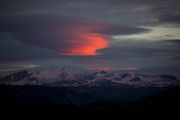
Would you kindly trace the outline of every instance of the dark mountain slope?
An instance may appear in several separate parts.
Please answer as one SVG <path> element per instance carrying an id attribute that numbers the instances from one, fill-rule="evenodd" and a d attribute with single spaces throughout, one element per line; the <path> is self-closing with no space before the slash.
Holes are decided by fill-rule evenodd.
<path id="1" fill-rule="evenodd" d="M 177 88 L 172 88 L 158 94 L 150 96 L 135 102 L 116 103 L 108 102 L 101 102 L 90 104 L 89 104 L 82 106 L 86 109 L 89 109 L 93 111 L 95 110 L 98 111 L 103 112 L 101 111 L 110 112 L 116 112 L 121 114 L 124 113 L 122 114 L 144 115 L 148 115 L 149 117 L 153 115 L 162 115 L 160 116 L 174 115 L 171 117 L 178 116 L 180 117 L 180 115 L 178 115 L 180 107 L 180 87 L 175 87 Z"/>
<path id="2" fill-rule="evenodd" d="M 139 116 L 141 117 L 145 115 L 145 118 L 157 115 L 164 116 L 178 117 L 179 110 L 180 106 L 180 87 L 173 88 L 169 88 L 169 89 L 165 91 L 138 101 L 134 102 L 121 102 L 121 103 L 106 101 L 101 102 L 97 102 L 89 104 L 79 105 L 80 106 L 70 104 L 66 102 L 62 103 L 56 103 L 52 102 L 50 97 L 54 97 L 53 99 L 67 101 L 73 99 L 66 98 L 66 93 L 73 93 L 71 94 L 77 96 L 77 101 L 81 100 L 82 101 L 92 100 L 97 99 L 86 94 L 75 92 L 70 89 L 60 88 L 53 88 L 53 89 L 38 87 L 36 86 L 33 91 L 31 86 L 23 86 L 19 88 L 12 86 L 0 86 L 0 93 L 1 97 L 0 101 L 1 113 L 6 113 L 10 114 L 12 113 L 31 114 L 46 115 L 52 114 L 55 115 L 61 115 L 58 117 L 65 116 L 71 116 L 71 114 L 78 116 L 85 115 L 90 115 L 89 117 L 96 115 L 105 117 L 106 116 L 129 117 Z M 42 99 L 47 99 L 47 101 L 41 102 L 41 98 Z M 26 90 L 26 94 L 23 93 L 22 88 Z M 84 96 L 88 96 L 86 100 L 82 99 Z M 37 98 L 40 99 L 40 101 L 37 101 Z M 30 92 L 27 92 L 29 88 Z M 39 90 L 41 94 L 38 93 Z M 46 95 L 48 92 L 48 97 Z M 12 94 L 12 90 L 14 91 Z M 27 97 L 30 96 L 30 98 Z M 36 98 L 36 100 L 33 99 Z M 53 94 L 50 96 L 49 95 Z"/>
<path id="3" fill-rule="evenodd" d="M 136 103 L 135 104 L 135 108 L 139 111 L 148 112 L 146 113 L 150 112 L 159 113 L 157 112 L 166 113 L 177 113 L 179 111 L 180 107 L 180 87 L 175 87 L 177 88 L 173 88 L 158 94 L 151 96 L 139 101 Z"/>
<path id="4" fill-rule="evenodd" d="M 0 105 L 6 104 L 19 103 L 58 103 L 70 104 L 74 104 L 78 105 L 80 103 L 87 103 L 92 101 L 96 101 L 97 98 L 92 96 L 88 94 L 75 91 L 70 88 L 64 87 L 53 87 L 39 86 L 35 86 L 29 85 L 31 86 L 26 85 L 26 86 L 0 85 Z"/>

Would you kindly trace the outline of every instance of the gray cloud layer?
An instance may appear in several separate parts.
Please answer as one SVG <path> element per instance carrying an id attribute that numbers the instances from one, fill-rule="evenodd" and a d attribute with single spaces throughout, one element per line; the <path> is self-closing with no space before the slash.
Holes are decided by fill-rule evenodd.
<path id="1" fill-rule="evenodd" d="M 143 32 L 148 32 L 148 29 L 146 29 L 135 27 L 119 25 L 119 24 L 88 20 L 84 19 L 79 19 L 72 17 L 63 16 L 41 15 L 38 14 L 34 15 L 10 17 L 4 18 L 4 20 L 0 20 L 0 31 L 3 32 L 10 33 L 14 35 L 16 40 L 21 41 L 26 44 L 38 46 L 44 48 L 49 48 L 53 50 L 56 50 L 62 53 L 68 49 L 78 45 L 77 41 L 80 45 L 83 41 L 86 42 L 86 39 L 83 40 L 81 37 L 82 35 L 80 34 L 88 33 L 90 32 L 99 34 L 112 36 L 113 35 L 120 35 L 135 34 Z M 76 40 L 76 43 L 71 40 Z"/>
<path id="2" fill-rule="evenodd" d="M 163 19 L 168 22 L 177 21 L 175 19 L 179 18 L 179 4 L 180 4 L 179 0 L 74 0 L 39 0 L 30 0 L 32 1 L 26 0 L 1 0 L 0 9 L 1 15 L 5 15 L 6 16 L 11 15 L 37 13 L 53 14 L 58 15 L 64 15 L 77 16 L 81 17 L 97 19 L 111 21 L 115 21 L 118 23 L 122 24 L 141 25 L 145 25 L 150 24 L 148 25 L 156 24 L 157 20 L 161 20 Z"/>
<path id="3" fill-rule="evenodd" d="M 100 50 L 99 51 L 103 55 L 86 57 L 78 56 L 67 56 L 59 55 L 59 52 L 62 52 L 78 44 L 72 41 L 72 38 L 79 42 L 81 31 L 80 29 L 106 36 L 121 35 L 128 35 L 137 34 L 145 32 L 149 32 L 151 31 L 142 27 L 144 27 L 168 24 L 173 25 L 179 25 L 180 17 L 180 0 L 75 0 L 1 0 L 0 3 L 0 55 L 1 61 L 18 61 L 40 59 L 56 59 L 54 63 L 67 65 L 74 61 L 78 66 L 82 66 L 83 60 L 85 64 L 90 63 L 96 63 L 109 66 L 136 66 L 146 70 L 160 72 L 164 71 L 169 72 L 179 71 L 179 66 L 178 62 L 180 57 L 179 40 L 162 42 L 128 41 L 120 42 L 115 46 Z M 48 62 L 53 63 L 53 60 Z"/>

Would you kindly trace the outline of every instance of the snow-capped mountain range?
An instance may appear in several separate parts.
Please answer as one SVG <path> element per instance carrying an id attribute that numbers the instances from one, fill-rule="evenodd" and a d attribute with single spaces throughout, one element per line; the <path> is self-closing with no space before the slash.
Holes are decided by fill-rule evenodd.
<path id="1" fill-rule="evenodd" d="M 99 71 L 91 73 L 81 73 L 75 70 L 68 68 L 64 67 L 62 68 L 55 68 L 41 71 L 37 72 L 30 72 L 27 70 L 22 71 L 11 74 L 4 77 L 0 78 L 0 84 L 13 85 L 35 85 L 56 86 L 71 86 L 75 87 L 82 86 L 115 86 L 128 85 L 136 87 L 160 87 L 173 86 L 180 85 L 180 81 L 175 77 L 171 75 L 162 74 L 160 75 L 146 75 L 131 73 L 112 73 L 105 71 Z"/>

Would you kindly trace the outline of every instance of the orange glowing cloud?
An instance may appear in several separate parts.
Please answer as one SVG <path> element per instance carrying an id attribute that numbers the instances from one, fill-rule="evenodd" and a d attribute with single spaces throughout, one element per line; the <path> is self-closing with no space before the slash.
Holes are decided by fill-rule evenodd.
<path id="1" fill-rule="evenodd" d="M 73 41 L 72 39 L 70 44 L 72 44 L 74 45 L 70 48 L 66 50 L 61 54 L 66 55 L 74 55 L 83 56 L 96 55 L 100 54 L 96 51 L 107 47 L 109 46 L 108 40 L 107 42 L 108 36 L 106 35 L 104 35 L 96 33 L 80 33 L 77 38 L 77 34 L 76 37 Z"/>
<path id="2" fill-rule="evenodd" d="M 135 67 L 125 67 L 119 68 L 105 67 L 97 67 L 95 68 L 85 68 L 88 70 L 102 70 L 106 71 L 119 70 L 130 71 L 139 70 L 141 68 Z"/>
<path id="3" fill-rule="evenodd" d="M 79 25 L 80 24 L 76 25 L 69 26 L 65 29 L 63 30 L 62 34 L 60 33 L 61 36 L 64 36 L 65 40 L 62 41 L 65 43 L 65 46 L 59 45 L 62 47 L 57 51 L 59 51 L 61 55 L 65 55 L 82 56 L 90 56 L 97 55 L 101 54 L 98 51 L 98 50 L 103 49 L 109 47 L 109 43 L 108 40 L 110 39 L 111 35 L 102 34 L 97 31 L 101 31 L 99 30 L 104 29 L 104 26 L 96 26 L 88 24 L 83 24 Z M 67 32 L 64 32 L 65 31 Z M 65 33 L 67 34 L 64 34 Z"/>

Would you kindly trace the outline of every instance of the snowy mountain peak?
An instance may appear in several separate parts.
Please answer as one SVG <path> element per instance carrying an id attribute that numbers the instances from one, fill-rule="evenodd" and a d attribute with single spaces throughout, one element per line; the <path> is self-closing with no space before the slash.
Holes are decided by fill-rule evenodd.
<path id="1" fill-rule="evenodd" d="M 108 75 L 109 73 L 105 71 L 99 71 L 92 74 L 97 77 L 102 77 Z"/>
<path id="2" fill-rule="evenodd" d="M 34 75 L 32 76 L 36 78 L 43 83 L 52 83 L 64 80 L 70 80 L 68 81 L 74 80 L 74 76 L 77 74 L 75 70 L 68 68 L 64 67 L 62 68 L 53 68 L 46 70 L 40 71 L 36 73 L 32 74 Z"/>
<path id="3" fill-rule="evenodd" d="M 136 77 L 134 73 L 130 72 L 131 73 L 124 73 L 122 76 L 122 78 L 135 78 Z"/>
<path id="4" fill-rule="evenodd" d="M 70 68 L 66 67 L 62 67 L 64 68 L 59 68 L 60 70 L 67 73 L 71 73 L 75 72 L 75 69 Z"/>
<path id="5" fill-rule="evenodd" d="M 103 70 L 98 73 L 102 74 L 108 74 L 108 72 Z"/>
<path id="6" fill-rule="evenodd" d="M 24 71 L 17 72 L 10 75 L 8 75 L 0 79 L 0 81 L 17 81 L 21 79 L 23 79 L 31 74 L 26 70 L 22 70 Z"/>
<path id="7" fill-rule="evenodd" d="M 156 87 L 160 86 L 179 85 L 180 82 L 174 76 L 170 75 L 162 74 L 164 75 L 139 75 L 132 73 L 126 73 L 122 74 L 116 73 L 112 73 L 105 71 L 100 71 L 92 73 L 79 73 L 74 70 L 69 68 L 64 67 L 62 68 L 54 68 L 37 72 L 35 73 L 30 73 L 26 70 L 15 73 L 4 77 L 0 79 L 0 84 L 4 84 L 23 85 L 29 84 L 34 85 L 40 85 L 61 86 L 85 86 L 83 85 L 90 86 L 107 86 L 105 85 L 112 86 L 128 85 L 135 86 L 144 87 L 148 86 L 152 86 Z"/>

